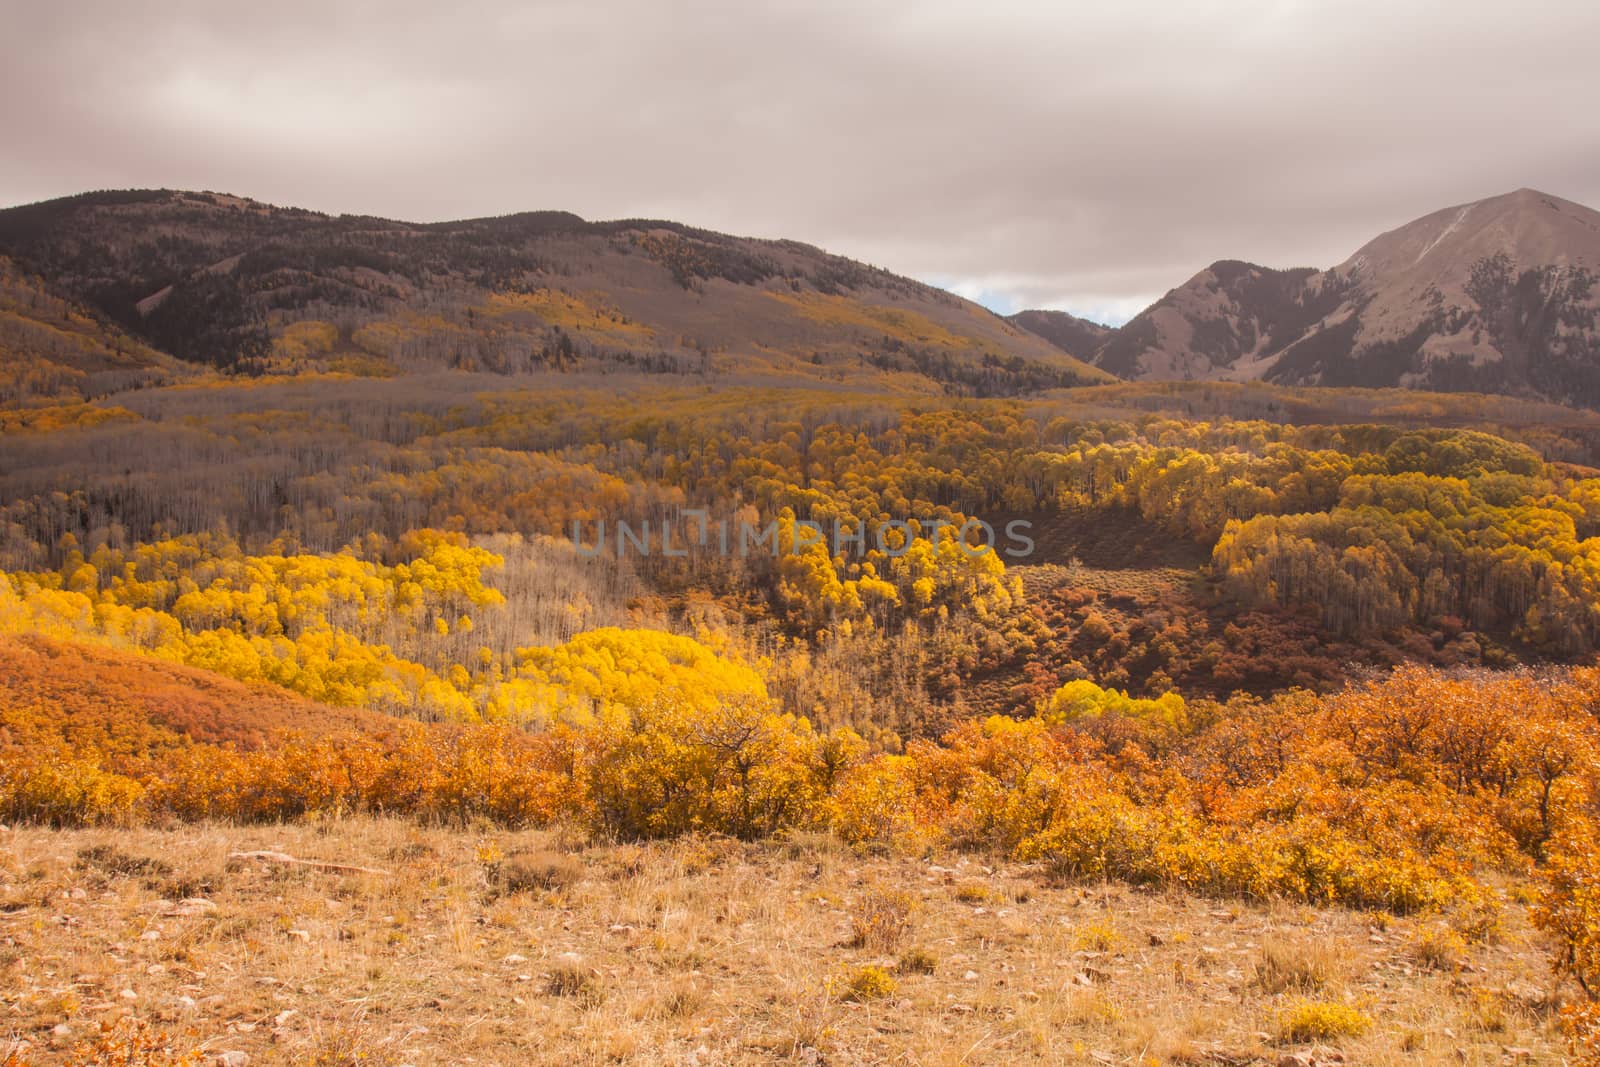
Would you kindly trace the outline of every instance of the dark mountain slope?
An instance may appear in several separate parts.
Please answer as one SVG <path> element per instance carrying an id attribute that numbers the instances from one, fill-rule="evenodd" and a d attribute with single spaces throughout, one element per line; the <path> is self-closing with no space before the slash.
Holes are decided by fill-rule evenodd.
<path id="1" fill-rule="evenodd" d="M 794 242 L 736 238 L 666 222 L 635 220 L 593 223 L 556 211 L 425 225 L 356 216 L 331 216 L 212 193 L 136 191 L 90 194 L 0 211 L 0 250 L 158 348 L 187 361 L 253 370 L 322 367 L 382 373 L 447 366 L 510 373 L 542 367 L 604 367 L 712 376 L 798 376 L 826 381 L 881 379 L 912 390 L 998 395 L 1110 378 L 978 306 L 940 290 Z"/>

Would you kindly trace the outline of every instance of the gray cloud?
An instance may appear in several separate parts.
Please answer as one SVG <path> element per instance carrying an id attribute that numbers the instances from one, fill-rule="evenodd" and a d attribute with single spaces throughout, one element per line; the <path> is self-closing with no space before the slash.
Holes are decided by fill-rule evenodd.
<path id="1" fill-rule="evenodd" d="M 1591 43 L 1600 36 L 1600 8 L 1592 4 L 1255 0 L 1161 4 L 804 2 L 797 0 L 650 2 L 316 2 L 28 5 L 12 0 L 0 53 L 1 202 L 18 203 L 98 187 L 165 186 L 223 190 L 312 208 L 426 220 L 558 207 L 592 217 L 665 216 L 732 233 L 792 237 L 956 288 L 998 307 L 1049 306 L 1120 318 L 1218 257 L 1236 257 L 1281 266 L 1333 264 L 1374 234 L 1439 207 L 1528 185 L 1594 205 L 1600 202 L 1600 128 L 1588 112 L 1600 89 Z"/>

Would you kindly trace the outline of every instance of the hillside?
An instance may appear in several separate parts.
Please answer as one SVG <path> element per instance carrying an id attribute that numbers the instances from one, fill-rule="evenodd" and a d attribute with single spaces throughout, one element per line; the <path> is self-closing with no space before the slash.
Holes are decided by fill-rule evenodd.
<path id="1" fill-rule="evenodd" d="M 200 375 L 201 371 L 157 351 L 101 316 L 56 293 L 43 279 L 24 270 L 6 256 L 0 254 L 0 405 L 23 403 L 39 396 L 58 400 L 88 400 L 122 390 L 166 383 Z"/>
<path id="2" fill-rule="evenodd" d="M 157 660 L 130 652 L 31 635 L 0 635 L 0 743 L 28 747 L 64 744 L 79 752 L 100 750 L 126 757 L 152 756 L 192 742 L 258 748 L 277 731 L 294 730 L 318 734 L 355 729 L 379 731 L 388 720 L 384 716 L 355 709 L 326 707 L 274 686 L 248 684 L 208 671 Z"/>
<path id="3" fill-rule="evenodd" d="M 1065 884 L 986 857 L 862 857 L 815 834 L 752 846 L 720 839 L 577 847 L 543 831 L 478 831 L 365 818 L 310 825 L 202 826 L 124 831 L 19 829 L 7 835 L 0 872 L 0 935 L 18 944 L 5 969 L 12 1031 L 0 1044 L 23 1064 L 177 1064 L 178 1055 L 94 1059 L 97 1049 L 142 1034 L 145 1046 L 201 1051 L 200 1063 L 372 1065 L 430 1064 L 763 1067 L 774 1065 L 988 1064 L 995 1067 L 1403 1064 L 1418 1067 L 1561 1064 L 1560 1040 L 1547 1023 L 1555 999 L 1522 904 L 1508 901 L 1503 937 L 1459 947 L 1435 919 L 1136 891 L 1115 883 Z M 267 849 L 377 870 L 343 873 L 228 859 L 229 854 Z M 1322 1016 L 1371 1021 L 1355 1036 L 1298 1037 Z"/>
<path id="4" fill-rule="evenodd" d="M 450 367 L 507 374 L 540 369 L 622 369 L 713 377 L 780 375 L 824 382 L 871 381 L 913 391 L 993 395 L 1110 379 L 970 301 L 796 242 L 736 238 L 661 221 L 591 222 L 557 211 L 424 225 L 365 217 L 325 215 L 212 193 L 134 191 L 88 194 L 0 211 L 0 249 L 45 278 L 56 292 L 83 302 L 156 348 L 186 361 L 254 371 L 316 368 L 383 374 Z"/>
<path id="5" fill-rule="evenodd" d="M 1044 338 L 1063 350 L 1084 359 L 1091 358 L 1115 330 L 1110 327 L 1057 310 L 1026 310 L 1007 317 L 1009 321 Z"/>
<path id="6" fill-rule="evenodd" d="M 1209 266 L 1111 334 L 1090 355 L 1081 347 L 1067 349 L 1122 377 L 1136 379 L 1266 381 L 1286 385 L 1395 387 L 1499 393 L 1590 406 L 1600 405 L 1600 296 L 1593 288 L 1600 265 L 1600 212 L 1528 188 L 1436 212 L 1371 240 L 1342 264 L 1327 270 L 1278 270 L 1226 259 Z M 1013 320 L 1038 330 L 1026 312 Z"/>

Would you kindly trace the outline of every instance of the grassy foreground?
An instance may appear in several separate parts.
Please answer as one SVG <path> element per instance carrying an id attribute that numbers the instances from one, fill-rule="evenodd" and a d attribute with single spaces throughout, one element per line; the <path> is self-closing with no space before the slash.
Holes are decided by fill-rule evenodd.
<path id="1" fill-rule="evenodd" d="M 756 845 L 699 837 L 652 845 L 584 846 L 548 832 L 440 829 L 364 816 L 309 824 L 128 830 L 11 828 L 0 833 L 0 1063 L 509 1064 L 1472 1064 L 1563 1063 L 1547 947 L 1529 925 L 1521 893 L 1504 894 L 1494 929 L 1447 928 L 1438 920 L 1282 903 L 1254 904 L 1104 883 L 1054 884 L 1038 870 L 968 857 L 866 858 L 814 834 Z M 264 850 L 372 870 L 334 870 L 228 855 Z"/>

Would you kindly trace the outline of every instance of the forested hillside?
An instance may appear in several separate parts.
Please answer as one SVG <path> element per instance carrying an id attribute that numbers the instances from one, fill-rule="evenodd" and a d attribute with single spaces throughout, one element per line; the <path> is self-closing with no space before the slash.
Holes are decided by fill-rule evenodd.
<path id="1" fill-rule="evenodd" d="M 588 221 L 556 210 L 432 224 L 321 214 L 219 194 L 165 191 L 98 192 L 0 211 L 0 250 L 42 277 L 59 297 L 76 300 L 156 349 L 189 363 L 252 374 L 334 370 L 372 376 L 454 368 L 510 375 L 537 369 L 635 371 L 705 380 L 797 374 L 821 383 L 859 382 L 936 394 L 1001 395 L 1112 379 L 967 300 L 794 241 L 735 238 L 663 220 Z M 52 383 L 42 380 L 34 391 L 53 396 Z"/>

